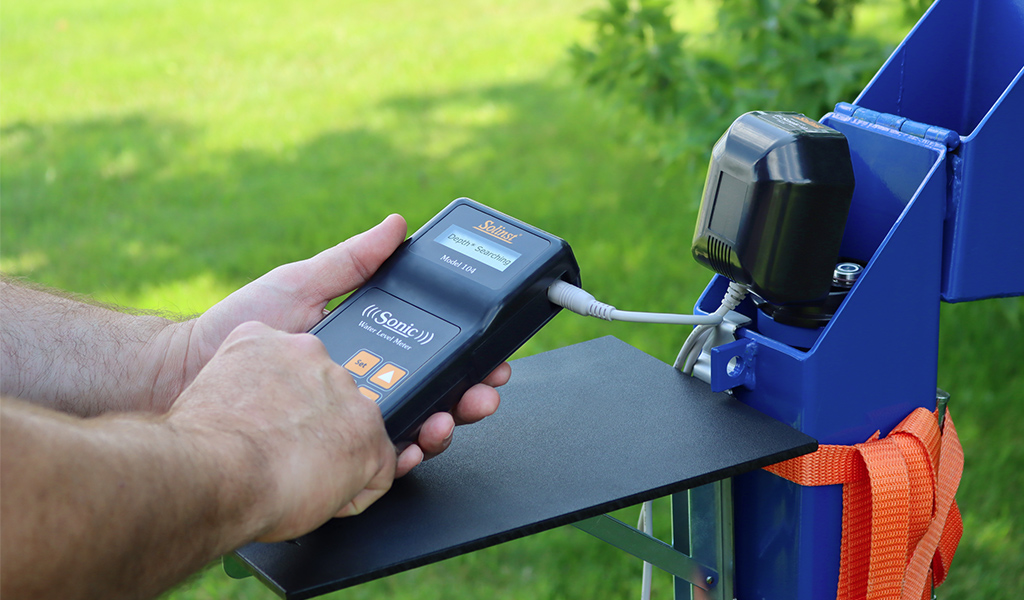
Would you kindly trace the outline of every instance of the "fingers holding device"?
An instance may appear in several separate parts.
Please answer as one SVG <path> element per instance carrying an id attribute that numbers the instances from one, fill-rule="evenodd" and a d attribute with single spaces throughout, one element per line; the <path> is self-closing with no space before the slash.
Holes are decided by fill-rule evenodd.
<path id="1" fill-rule="evenodd" d="M 390 438 L 401 446 L 414 440 L 429 416 L 452 409 L 467 392 L 473 397 L 473 387 L 491 376 L 495 381 L 508 379 L 505 369 L 490 374 L 561 309 L 548 300 L 548 287 L 558 279 L 579 285 L 579 270 L 569 245 L 563 240 L 467 198 L 460 197 L 404 242 L 368 281 L 310 331 L 323 341 L 332 359 L 353 374 L 359 392 L 379 404 Z M 456 413 L 455 420 L 479 420 L 471 405 Z"/>

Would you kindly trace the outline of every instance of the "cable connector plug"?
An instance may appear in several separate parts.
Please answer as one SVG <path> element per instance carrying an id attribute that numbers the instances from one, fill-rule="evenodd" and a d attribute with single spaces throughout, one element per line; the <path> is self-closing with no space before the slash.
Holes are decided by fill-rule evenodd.
<path id="1" fill-rule="evenodd" d="M 613 306 L 597 301 L 593 295 L 578 287 L 562 280 L 557 280 L 548 289 L 548 297 L 551 302 L 583 316 L 594 316 L 611 322 L 611 313 L 615 310 Z"/>

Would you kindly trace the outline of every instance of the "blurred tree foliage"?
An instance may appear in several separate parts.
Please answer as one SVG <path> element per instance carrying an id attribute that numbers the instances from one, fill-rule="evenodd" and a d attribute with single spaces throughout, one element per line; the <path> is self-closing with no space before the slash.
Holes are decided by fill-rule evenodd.
<path id="1" fill-rule="evenodd" d="M 583 18 L 594 25 L 594 38 L 589 45 L 576 44 L 570 50 L 574 70 L 586 83 L 610 95 L 625 106 L 640 110 L 653 126 L 641 134 L 643 143 L 655 143 L 662 157 L 670 162 L 691 150 L 704 151 L 735 117 L 750 110 L 795 110 L 817 118 L 831 109 L 837 101 L 852 101 L 892 50 L 874 38 L 854 34 L 854 9 L 859 0 L 714 0 L 718 27 L 694 40 L 675 27 L 670 0 L 608 0 L 605 6 L 591 10 Z M 902 0 L 910 17 L 922 13 L 924 0 Z"/>

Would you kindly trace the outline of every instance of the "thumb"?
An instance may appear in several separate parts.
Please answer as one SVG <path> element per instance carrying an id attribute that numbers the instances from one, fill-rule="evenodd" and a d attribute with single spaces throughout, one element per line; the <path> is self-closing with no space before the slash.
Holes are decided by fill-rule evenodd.
<path id="1" fill-rule="evenodd" d="M 351 291 L 362 285 L 368 279 L 405 239 L 407 228 L 404 218 L 393 213 L 376 226 L 316 255 L 309 260 L 319 283 L 318 295 L 322 295 L 323 302 Z"/>

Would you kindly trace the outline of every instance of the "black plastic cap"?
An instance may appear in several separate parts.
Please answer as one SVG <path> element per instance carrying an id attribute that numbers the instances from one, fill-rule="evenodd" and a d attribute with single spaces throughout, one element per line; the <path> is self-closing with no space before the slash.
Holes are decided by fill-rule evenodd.
<path id="1" fill-rule="evenodd" d="M 798 113 L 756 111 L 739 116 L 714 146 L 692 246 L 694 259 L 735 282 L 746 284 L 767 301 L 777 304 L 808 302 L 823 298 L 829 291 L 854 188 L 854 177 L 848 142 L 843 134 Z"/>

